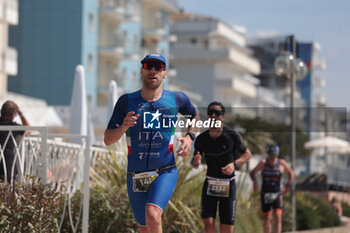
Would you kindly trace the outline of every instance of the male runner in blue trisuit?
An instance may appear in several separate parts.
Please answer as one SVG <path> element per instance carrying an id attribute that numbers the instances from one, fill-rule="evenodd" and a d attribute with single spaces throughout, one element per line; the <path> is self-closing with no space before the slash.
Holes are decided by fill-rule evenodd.
<path id="1" fill-rule="evenodd" d="M 142 66 L 141 71 L 142 87 L 139 91 L 121 96 L 117 102 L 107 128 L 104 135 L 104 142 L 108 146 L 116 142 L 126 133 L 128 148 L 128 167 L 127 182 L 129 198 L 134 215 L 139 225 L 140 233 L 155 233 L 162 232 L 161 221 L 162 214 L 175 188 L 177 177 L 177 170 L 175 163 L 173 148 L 174 140 L 175 123 L 177 120 L 177 114 L 180 113 L 191 119 L 199 120 L 199 116 L 194 107 L 190 102 L 187 96 L 181 92 L 173 92 L 163 89 L 162 81 L 166 76 L 167 72 L 166 67 L 166 60 L 162 55 L 156 54 L 148 54 L 141 62 Z M 192 143 L 195 138 L 194 135 L 197 129 L 189 126 L 186 136 L 177 139 L 182 144 L 176 154 L 182 156 L 186 156 L 190 152 Z"/>

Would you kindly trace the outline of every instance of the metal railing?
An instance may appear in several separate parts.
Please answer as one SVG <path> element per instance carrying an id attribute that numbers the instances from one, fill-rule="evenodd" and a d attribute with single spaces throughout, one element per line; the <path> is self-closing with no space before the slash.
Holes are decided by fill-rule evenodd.
<path id="1" fill-rule="evenodd" d="M 77 232 L 79 225 L 82 224 L 83 232 L 88 232 L 89 202 L 89 190 L 90 168 L 94 168 L 96 164 L 101 158 L 111 155 L 107 148 L 91 147 L 89 137 L 81 135 L 55 134 L 48 134 L 47 127 L 9 126 L 0 126 L 0 165 L 2 178 L 4 182 L 8 182 L 12 187 L 15 181 L 20 182 L 26 182 L 26 176 L 35 177 L 44 184 L 52 184 L 52 188 L 66 196 L 61 218 L 57 225 L 58 229 L 62 227 L 64 216 L 68 213 L 71 227 L 73 232 Z M 80 190 L 82 199 L 81 211 L 78 218 L 72 214 L 71 199 L 78 190 Z M 73 141 L 81 143 L 72 143 Z"/>

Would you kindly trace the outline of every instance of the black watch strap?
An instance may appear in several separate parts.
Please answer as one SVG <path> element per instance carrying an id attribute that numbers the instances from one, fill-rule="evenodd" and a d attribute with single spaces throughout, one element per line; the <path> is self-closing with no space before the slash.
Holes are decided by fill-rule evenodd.
<path id="1" fill-rule="evenodd" d="M 240 167 L 240 165 L 236 162 L 234 162 L 234 165 L 235 169 L 239 169 Z"/>
<path id="2" fill-rule="evenodd" d="M 190 132 L 189 132 L 185 134 L 187 135 L 185 136 L 189 135 L 193 142 L 195 139 L 195 134 Z"/>

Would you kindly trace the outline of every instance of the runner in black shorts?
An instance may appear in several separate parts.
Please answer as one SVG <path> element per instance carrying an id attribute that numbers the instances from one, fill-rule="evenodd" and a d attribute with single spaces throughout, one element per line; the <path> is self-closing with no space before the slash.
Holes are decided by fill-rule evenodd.
<path id="1" fill-rule="evenodd" d="M 283 194 L 289 192 L 289 186 L 293 180 L 293 172 L 285 160 L 277 158 L 279 154 L 279 147 L 276 145 L 271 145 L 267 147 L 267 152 L 269 156 L 268 159 L 264 159 L 249 173 L 252 179 L 254 184 L 254 192 L 258 191 L 258 185 L 255 176 L 257 172 L 261 171 L 262 180 L 261 199 L 262 210 L 263 214 L 264 226 L 264 233 L 271 233 L 271 220 L 272 208 L 274 211 L 274 226 L 273 233 L 280 233 L 282 229 L 282 220 Z M 284 172 L 287 172 L 289 176 L 288 184 L 285 187 L 282 191 L 282 176 Z"/>
<path id="2" fill-rule="evenodd" d="M 223 125 L 222 122 L 225 117 L 225 108 L 220 102 L 212 102 L 208 107 L 208 117 L 221 122 L 221 126 L 217 128 L 211 128 L 198 136 L 195 142 L 195 155 L 192 160 L 192 166 L 196 168 L 201 164 L 201 157 L 204 155 L 207 167 L 206 179 L 203 186 L 201 203 L 202 211 L 202 216 L 206 233 L 215 232 L 215 220 L 217 209 L 219 203 L 220 229 L 220 233 L 233 232 L 236 208 L 236 198 L 235 171 L 244 164 L 251 158 L 251 153 L 244 143 L 241 137 L 238 133 Z"/>

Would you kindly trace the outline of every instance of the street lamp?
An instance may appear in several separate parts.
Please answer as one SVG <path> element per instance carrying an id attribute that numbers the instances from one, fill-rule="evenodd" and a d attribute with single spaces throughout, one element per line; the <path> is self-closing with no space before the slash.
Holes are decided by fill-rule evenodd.
<path id="1" fill-rule="evenodd" d="M 300 81 L 306 76 L 307 72 L 307 68 L 301 59 L 295 57 L 295 41 L 293 36 L 290 37 L 291 47 L 291 52 L 285 51 L 283 55 L 277 57 L 274 64 L 275 68 L 276 74 L 280 76 L 285 75 L 291 82 L 290 110 L 291 124 L 291 142 L 290 153 L 291 167 L 295 172 L 295 149 L 296 145 L 295 122 L 295 104 L 294 97 L 296 86 L 296 81 Z M 290 189 L 291 195 L 292 215 L 293 229 L 291 230 L 295 231 L 296 216 L 295 193 L 295 179 L 294 179 Z"/>

